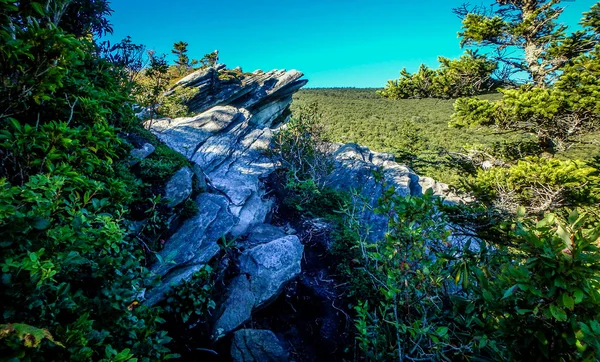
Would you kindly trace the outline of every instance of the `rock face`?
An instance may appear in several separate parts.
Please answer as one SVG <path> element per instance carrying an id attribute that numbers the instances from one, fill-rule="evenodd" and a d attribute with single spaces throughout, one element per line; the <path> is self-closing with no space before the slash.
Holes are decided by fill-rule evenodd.
<path id="1" fill-rule="evenodd" d="M 235 332 L 231 348 L 231 354 L 233 361 L 238 362 L 286 362 L 290 359 L 287 352 L 283 347 L 273 332 L 266 330 L 258 330 L 246 329 Z"/>
<path id="2" fill-rule="evenodd" d="M 192 117 L 152 121 L 152 131 L 165 143 L 188 158 L 193 164 L 192 171 L 187 168 L 179 170 L 167 186 L 166 197 L 171 200 L 170 206 L 174 206 L 190 195 L 192 174 L 213 193 L 203 194 L 195 200 L 200 210 L 198 215 L 186 221 L 166 243 L 160 255 L 164 262 L 151 267 L 153 271 L 163 277 L 161 286 L 147 292 L 147 304 L 154 304 L 162 299 L 171 286 L 189 278 L 219 252 L 217 240 L 228 234 L 234 237 L 245 235 L 257 226 L 269 221 L 273 200 L 267 197 L 262 180 L 276 168 L 264 151 L 269 148 L 274 128 L 284 121 L 294 93 L 307 83 L 300 72 L 280 70 L 247 74 L 225 70 L 223 64 L 191 74 L 178 82 L 172 91 L 179 87 L 196 87 L 199 93 L 188 103 L 189 110 L 197 114 Z M 254 308 L 269 301 L 288 279 L 299 273 L 302 246 L 297 239 L 278 239 L 283 235 L 271 233 L 268 243 L 244 256 L 244 273 L 248 273 L 250 287 L 257 300 Z M 243 282 L 237 281 L 235 285 L 241 289 Z M 260 250 L 265 250 L 273 255 L 261 254 Z M 271 277 L 268 273 L 281 273 Z M 284 258 L 280 263 L 274 258 Z M 265 281 L 257 280 L 264 277 Z"/>
<path id="3" fill-rule="evenodd" d="M 292 100 L 292 94 L 306 84 L 307 80 L 300 80 L 302 73 L 295 71 L 273 71 L 265 73 L 245 75 L 242 82 L 219 82 L 217 74 L 221 69 L 221 65 L 191 74 L 178 83 L 177 87 L 197 87 L 200 93 L 189 102 L 190 111 L 199 112 L 195 117 L 172 119 L 164 119 L 153 122 L 153 130 L 158 137 L 168 145 L 181 153 L 200 167 L 215 188 L 229 199 L 231 212 L 240 220 L 231 232 L 235 236 L 244 235 L 252 226 L 266 222 L 272 206 L 271 200 L 265 199 L 265 192 L 260 180 L 274 170 L 274 165 L 264 152 L 269 146 L 273 133 L 273 127 L 277 126 Z"/>

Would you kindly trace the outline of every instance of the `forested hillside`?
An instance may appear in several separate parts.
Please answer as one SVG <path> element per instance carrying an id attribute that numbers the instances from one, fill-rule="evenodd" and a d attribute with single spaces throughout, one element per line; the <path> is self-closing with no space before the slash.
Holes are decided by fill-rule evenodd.
<path id="1" fill-rule="evenodd" d="M 315 103 L 323 113 L 323 123 L 326 138 L 331 141 L 344 143 L 353 142 L 367 146 L 379 152 L 389 152 L 395 155 L 399 162 L 407 163 L 421 173 L 455 185 L 459 177 L 457 170 L 453 167 L 454 159 L 449 153 L 465 154 L 472 147 L 495 150 L 500 158 L 502 152 L 514 152 L 513 157 L 522 157 L 536 153 L 535 139 L 520 132 L 505 132 L 494 129 L 482 127 L 466 129 L 450 128 L 449 124 L 453 110 L 454 100 L 433 98 L 390 100 L 377 94 L 377 89 L 332 88 L 328 89 L 302 89 L 294 95 L 293 109 Z M 600 146 L 593 142 L 600 137 L 599 133 L 590 133 L 583 138 L 587 143 L 578 143 L 556 157 L 564 159 L 574 159 L 591 160 L 600 154 Z M 497 100 L 501 99 L 501 94 L 480 95 L 481 99 Z"/>

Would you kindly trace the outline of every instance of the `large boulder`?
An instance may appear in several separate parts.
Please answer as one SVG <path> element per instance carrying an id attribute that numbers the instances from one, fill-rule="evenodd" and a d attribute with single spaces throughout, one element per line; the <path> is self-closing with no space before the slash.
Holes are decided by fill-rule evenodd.
<path id="1" fill-rule="evenodd" d="M 192 191 L 192 178 L 193 174 L 191 170 L 187 167 L 183 167 L 174 174 L 167 183 L 165 189 L 165 197 L 168 201 L 168 207 L 174 207 L 180 204 L 184 201 L 191 195 Z"/>
<path id="2" fill-rule="evenodd" d="M 275 334 L 268 330 L 243 329 L 234 333 L 231 349 L 231 356 L 234 362 L 286 362 L 290 359 L 288 353 L 282 345 Z"/>
<path id="3" fill-rule="evenodd" d="M 255 308 L 260 307 L 274 300 L 281 292 L 286 283 L 296 277 L 301 272 L 301 262 L 304 248 L 296 235 L 290 235 L 267 243 L 258 245 L 245 251 L 240 257 L 240 272 L 248 275 L 250 282 L 250 288 L 255 297 Z"/>
<path id="4" fill-rule="evenodd" d="M 227 297 L 219 309 L 220 313 L 213 327 L 213 339 L 218 339 L 228 334 L 251 319 L 252 312 L 265 306 L 279 296 L 286 284 L 300 274 L 302 257 L 304 248 L 297 236 L 285 236 L 266 243 L 259 244 L 244 251 L 240 257 L 240 275 L 233 279 L 228 288 Z M 279 235 L 275 230 L 269 229 L 275 235 Z"/>

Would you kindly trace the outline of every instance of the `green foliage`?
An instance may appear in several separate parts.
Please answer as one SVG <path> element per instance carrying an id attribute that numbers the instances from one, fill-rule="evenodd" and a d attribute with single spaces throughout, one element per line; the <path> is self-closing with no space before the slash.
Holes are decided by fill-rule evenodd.
<path id="1" fill-rule="evenodd" d="M 164 97 L 158 109 L 158 113 L 164 116 L 171 118 L 183 117 L 190 116 L 191 114 L 186 104 L 198 94 L 199 90 L 198 88 L 190 87 L 178 87 L 169 95 Z"/>
<path id="2" fill-rule="evenodd" d="M 479 200 L 514 213 L 519 205 L 526 205 L 529 212 L 540 213 L 561 208 L 565 206 L 572 206 L 598 205 L 600 201 L 600 179 L 598 170 L 588 166 L 580 161 L 565 161 L 535 157 L 528 157 L 507 168 L 498 167 L 487 170 L 479 170 L 475 177 L 467 179 L 463 185 L 467 191 L 473 193 Z"/>
<path id="3" fill-rule="evenodd" d="M 600 309 L 600 224 L 587 214 L 572 210 L 566 218 L 550 213 L 537 220 L 523 217 L 526 209 L 520 208 L 517 219 L 503 222 L 490 233 L 480 239 L 461 239 L 461 229 L 450 222 L 441 210 L 447 208 L 429 192 L 422 197 L 398 197 L 391 188 L 380 200 L 378 211 L 390 220 L 385 238 L 373 244 L 360 237 L 359 229 L 367 226 L 346 223 L 346 229 L 337 240 L 338 246 L 349 257 L 340 268 L 347 273 L 355 314 L 354 318 L 359 356 L 371 360 L 472 360 L 494 360 L 539 361 L 551 359 L 592 361 L 600 358 L 600 345 L 598 341 Z"/>
<path id="4" fill-rule="evenodd" d="M 497 63 L 475 53 L 468 51 L 466 55 L 461 56 L 458 60 L 453 60 L 439 56 L 440 68 L 437 70 L 433 70 L 422 64 L 416 74 L 410 74 L 404 68 L 401 72 L 400 79 L 388 82 L 384 90 L 378 92 L 381 96 L 392 99 L 419 98 L 453 98 L 488 93 L 496 86 L 496 82 L 490 77 L 497 67 Z"/>
<path id="5" fill-rule="evenodd" d="M 600 63 L 599 58 L 600 48 L 596 48 L 593 53 L 581 55 L 570 64 L 562 68 L 563 72 L 551 88 L 534 88 L 526 86 L 510 90 L 502 90 L 503 96 L 501 101 L 492 103 L 488 101 L 473 99 L 459 99 L 455 104 L 455 110 L 450 125 L 455 127 L 493 125 L 502 130 L 519 130 L 535 135 L 543 147 L 553 152 L 565 150 L 573 143 L 579 141 L 583 135 L 600 130 Z"/>
<path id="6" fill-rule="evenodd" d="M 323 129 L 321 125 L 322 114 L 316 105 L 310 105 L 305 107 L 300 107 L 292 119 L 274 135 L 274 144 L 269 154 L 275 161 L 281 165 L 286 172 L 285 188 L 294 195 L 288 197 L 288 204 L 293 205 L 299 211 L 304 210 L 305 206 L 315 204 L 326 185 L 326 178 L 333 169 L 333 160 L 327 153 L 326 144 L 323 140 Z"/>
<path id="7" fill-rule="evenodd" d="M 45 338 L 56 345 L 64 348 L 64 345 L 59 342 L 55 341 L 53 337 L 48 330 L 38 328 L 25 324 L 16 324 L 0 325 L 0 340 L 14 336 L 26 347 L 31 348 L 37 348 Z"/>
<path id="8" fill-rule="evenodd" d="M 207 265 L 194 274 L 191 279 L 180 284 L 174 288 L 168 293 L 167 298 L 162 304 L 164 310 L 163 317 L 168 320 L 167 327 L 169 334 L 175 337 L 172 348 L 179 351 L 188 352 L 191 346 L 198 345 L 199 341 L 205 340 L 209 340 L 210 334 L 210 327 L 207 322 L 207 317 L 213 313 L 216 307 L 213 297 L 215 286 L 214 275 L 214 271 L 211 267 Z"/>
<path id="9" fill-rule="evenodd" d="M 597 360 L 600 356 L 599 334 L 600 300 L 599 288 L 600 262 L 598 245 L 600 233 L 598 224 L 591 228 L 585 226 L 589 216 L 573 211 L 565 221 L 553 214 L 548 214 L 538 222 L 522 220 L 512 226 L 509 236 L 515 244 L 516 249 L 511 251 L 504 248 L 484 265 L 471 269 L 476 282 L 468 289 L 481 314 L 478 318 L 482 336 L 476 338 L 482 341 L 497 340 L 497 350 L 508 360 L 540 361 L 551 359 L 586 361 Z M 509 252 L 508 257 L 502 252 Z"/>
<path id="10" fill-rule="evenodd" d="M 180 42 L 174 43 L 173 48 L 171 52 L 177 56 L 175 63 L 181 75 L 185 72 L 190 66 L 190 60 L 187 55 L 188 49 L 187 50 L 188 44 L 187 42 L 179 41 Z"/>
<path id="11" fill-rule="evenodd" d="M 166 297 L 166 302 L 164 306 L 164 312 L 174 317 L 169 319 L 174 320 L 187 326 L 191 325 L 200 319 L 204 319 L 206 315 L 216 308 L 215 302 L 211 299 L 214 287 L 213 274 L 213 269 L 207 265 L 193 275 L 189 281 L 185 281 L 172 290 Z"/>
<path id="12" fill-rule="evenodd" d="M 138 244 L 127 237 L 122 220 L 140 185 L 124 168 L 127 146 L 117 137 L 117 128 L 128 128 L 134 121 L 129 93 L 132 88 L 128 76 L 126 50 L 127 44 L 110 49 L 100 48 L 88 34 L 104 32 L 109 29 L 105 15 L 110 11 L 106 1 L 36 2 L 0 1 L 0 81 L 0 160 L 0 266 L 1 270 L 0 307 L 0 324 L 13 326 L 16 336 L 32 335 L 31 344 L 23 346 L 10 337 L 0 342 L 0 355 L 7 359 L 27 361 L 61 360 L 78 361 L 101 360 L 161 360 L 169 357 L 165 344 L 170 340 L 160 326 L 163 322 L 154 308 L 127 308 L 141 291 L 155 281 L 144 267 L 144 257 Z M 24 326 L 44 326 L 46 340 L 40 340 L 40 330 L 29 329 Z M 52 336 L 65 347 L 48 342 Z"/>
<path id="13" fill-rule="evenodd" d="M 460 317 L 453 314 L 448 307 L 449 302 L 447 288 L 453 283 L 449 242 L 448 220 L 438 211 L 442 201 L 433 199 L 431 189 L 422 197 L 401 197 L 396 194 L 394 188 L 389 188 L 379 202 L 378 213 L 389 217 L 388 231 L 384 239 L 374 244 L 359 240 L 357 247 L 361 252 L 359 267 L 348 271 L 351 276 L 358 273 L 359 277 L 354 275 L 352 288 L 362 290 L 360 294 L 355 291 L 353 295 L 358 298 L 355 308 L 357 315 L 355 322 L 359 347 L 366 360 L 385 360 L 424 359 L 431 360 L 465 358 L 472 350 L 472 342 L 463 336 L 469 331 L 461 325 Z"/>
<path id="14" fill-rule="evenodd" d="M 470 8 L 468 5 L 455 9 L 455 13 L 463 18 L 462 30 L 459 34 L 461 46 L 476 47 L 488 53 L 492 59 L 504 65 L 503 71 L 507 74 L 525 73 L 534 85 L 542 88 L 552 83 L 561 72 L 562 68 L 571 63 L 571 60 L 590 51 L 600 39 L 597 31 L 598 5 L 594 5 L 589 13 L 584 13 L 582 23 L 583 29 L 567 35 L 567 27 L 560 23 L 559 19 L 565 8 L 561 4 L 562 0 L 547 0 L 541 1 L 529 0 L 516 2 L 496 0 L 489 6 L 483 5 Z"/>
<path id="15" fill-rule="evenodd" d="M 142 75 L 136 80 L 135 99 L 138 105 L 150 108 L 150 119 L 152 120 L 157 113 L 157 110 L 164 97 L 164 94 L 168 87 L 171 79 L 169 72 L 169 67 L 164 54 L 160 55 L 156 55 L 154 51 L 148 51 L 149 66 L 143 70 Z"/>
<path id="16" fill-rule="evenodd" d="M 189 165 L 189 161 L 182 155 L 171 149 L 167 146 L 161 143 L 159 147 L 157 147 L 154 153 L 140 162 L 140 175 L 141 179 L 148 183 L 157 184 L 162 184 L 168 181 L 173 174 L 183 167 Z"/>

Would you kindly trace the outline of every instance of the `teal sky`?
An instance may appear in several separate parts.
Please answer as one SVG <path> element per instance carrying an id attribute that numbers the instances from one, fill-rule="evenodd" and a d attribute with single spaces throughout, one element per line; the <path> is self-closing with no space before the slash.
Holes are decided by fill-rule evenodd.
<path id="1" fill-rule="evenodd" d="M 111 39 L 121 39 L 130 34 L 134 42 L 143 44 L 159 53 L 170 53 L 173 43 L 181 40 L 189 43 L 189 58 L 198 58 L 218 48 L 221 61 L 231 67 L 241 66 L 246 71 L 278 69 L 299 69 L 310 81 L 308 87 L 382 87 L 388 79 L 397 78 L 402 67 L 414 72 L 422 62 L 435 68 L 437 56 L 456 57 L 463 53 L 458 44 L 457 33 L 460 29 L 460 20 L 450 11 L 465 0 L 423 0 L 419 1 L 397 0 L 303 0 L 262 0 L 258 1 L 236 0 L 201 1 L 193 0 L 114 0 L 110 2 L 114 12 L 111 20 L 115 29 Z M 567 9 L 561 20 L 567 25 L 576 26 L 583 12 L 588 10 L 597 1 L 591 0 L 565 1 Z"/>

